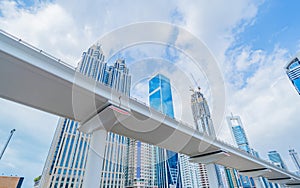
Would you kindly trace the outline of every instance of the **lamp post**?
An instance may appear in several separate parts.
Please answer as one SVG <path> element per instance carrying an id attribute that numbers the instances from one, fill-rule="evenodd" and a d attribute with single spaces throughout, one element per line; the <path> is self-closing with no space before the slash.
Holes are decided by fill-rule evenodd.
<path id="1" fill-rule="evenodd" d="M 17 129 L 13 129 L 10 131 L 10 135 L 5 145 L 4 146 L 4 147 L 1 152 L 0 156 L 0 160 L 1 160 L 4 153 L 13 135 L 16 130 Z"/>

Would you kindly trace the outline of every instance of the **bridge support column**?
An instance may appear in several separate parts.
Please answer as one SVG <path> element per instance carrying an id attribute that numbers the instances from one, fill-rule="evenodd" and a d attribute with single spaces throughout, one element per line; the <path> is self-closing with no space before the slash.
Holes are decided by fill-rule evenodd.
<path id="1" fill-rule="evenodd" d="M 96 115 L 87 121 L 81 124 L 79 128 L 78 129 L 79 131 L 84 133 L 91 134 L 90 142 L 89 147 L 88 153 L 86 161 L 86 165 L 85 172 L 83 180 L 82 188 L 91 188 L 95 187 L 96 188 L 100 187 L 101 175 L 104 158 L 105 146 L 106 142 L 107 134 L 108 133 L 104 126 L 105 123 L 112 124 L 109 122 L 112 118 L 107 117 L 105 122 L 100 116 L 102 113 Z"/>
<path id="2" fill-rule="evenodd" d="M 101 175 L 103 163 L 105 148 L 106 139 L 107 135 L 107 131 L 103 129 L 100 129 L 92 132 L 90 143 L 87 159 L 87 161 L 83 182 L 83 188 L 87 188 L 100 187 Z"/>
<path id="3" fill-rule="evenodd" d="M 208 179 L 209 187 L 217 187 L 215 188 L 219 187 L 218 179 L 216 169 L 216 165 L 211 163 L 212 164 L 207 164 L 205 165 L 206 167 Z"/>

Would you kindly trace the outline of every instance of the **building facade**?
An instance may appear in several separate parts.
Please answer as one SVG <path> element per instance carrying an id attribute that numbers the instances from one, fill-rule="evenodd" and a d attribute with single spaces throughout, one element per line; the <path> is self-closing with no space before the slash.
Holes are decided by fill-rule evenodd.
<path id="1" fill-rule="evenodd" d="M 215 133 L 210 114 L 209 108 L 206 100 L 203 95 L 200 91 L 200 87 L 199 89 L 198 87 L 199 91 L 193 91 L 193 93 L 191 96 L 191 105 L 193 116 L 194 122 L 197 130 L 202 133 L 215 136 Z M 199 176 L 201 183 L 202 187 L 207 188 L 209 187 L 208 177 L 207 172 L 207 170 L 204 164 L 199 164 L 199 172 L 200 176 Z"/>
<path id="2" fill-rule="evenodd" d="M 78 122 L 65 118 L 60 118 L 48 155 L 43 171 L 40 183 L 40 187 L 46 188 L 67 187 L 81 187 L 83 180 L 90 139 L 90 135 L 76 131 L 79 125 Z M 129 71 L 125 64 L 125 60 L 117 60 L 113 66 L 108 66 L 104 60 L 105 58 L 100 45 L 97 44 L 90 47 L 87 52 L 83 53 L 82 58 L 76 70 L 82 74 L 108 86 L 127 95 L 130 93 L 131 76 L 129 75 Z M 105 149 L 105 153 L 102 172 L 98 172 L 101 177 L 101 187 L 123 187 L 125 179 L 125 165 L 127 149 L 129 139 L 122 136 L 111 133 L 108 133 Z"/>
<path id="3" fill-rule="evenodd" d="M 231 132 L 236 144 L 237 144 L 238 148 L 242 150 L 248 152 L 246 153 L 251 153 L 251 148 L 250 150 L 248 139 L 247 139 L 245 131 L 243 125 L 239 116 L 234 116 L 232 115 L 227 117 L 227 122 L 231 131 Z"/>
<path id="4" fill-rule="evenodd" d="M 295 58 L 286 65 L 285 69 L 287 74 L 289 78 L 299 95 L 300 95 L 300 63 L 298 57 Z"/>
<path id="5" fill-rule="evenodd" d="M 193 90 L 192 89 L 193 92 L 191 96 L 191 105 L 195 126 L 198 131 L 204 134 L 209 136 L 216 137 L 216 135 L 211 117 L 211 116 L 208 104 L 206 99 L 202 93 L 200 92 L 200 88 L 199 86 L 197 91 Z M 215 165 L 214 168 L 210 167 L 210 173 L 214 173 L 214 178 L 217 178 L 218 186 L 218 187 L 227 188 L 228 186 L 228 179 L 226 175 L 225 169 L 224 167 L 219 165 Z M 199 164 L 200 174 L 200 178 L 202 186 L 203 187 L 210 187 L 209 185 L 213 183 L 208 181 L 209 180 L 206 167 L 204 164 Z"/>
<path id="6" fill-rule="evenodd" d="M 278 152 L 274 150 L 275 151 L 269 151 L 268 154 L 269 160 L 275 165 L 286 170 L 287 170 L 287 168 L 279 153 Z"/>
<path id="7" fill-rule="evenodd" d="M 157 186 L 162 188 L 173 187 L 182 187 L 182 182 L 180 169 L 179 154 L 159 147 L 154 146 L 154 152 L 155 157 L 155 177 L 156 175 L 155 181 L 157 182 Z M 149 80 L 149 102 L 150 106 L 156 110 L 161 112 L 174 119 L 174 115 L 173 102 L 171 88 L 170 80 L 162 74 L 158 74 L 154 76 Z"/>
<path id="8" fill-rule="evenodd" d="M 0 176 L 0 188 L 21 188 L 22 186 L 22 182 L 23 184 L 24 177 L 10 176 L 2 176 L 4 175 Z"/>
<path id="9" fill-rule="evenodd" d="M 191 97 L 191 104 L 194 121 L 194 122 L 198 131 L 211 136 L 216 136 L 209 108 L 208 104 L 204 96 L 203 95 L 200 91 L 200 87 L 198 87 L 198 91 L 194 91 Z"/>
<path id="10" fill-rule="evenodd" d="M 128 170 L 126 174 L 125 187 L 134 187 L 139 188 L 143 187 L 148 188 L 157 186 L 155 179 L 155 163 L 153 147 L 155 146 L 133 139 L 130 139 L 129 147 L 128 152 L 129 152 L 127 156 L 129 157 L 127 164 L 128 166 Z"/>
<path id="11" fill-rule="evenodd" d="M 254 150 L 250 148 L 249 144 L 243 125 L 240 117 L 238 116 L 234 116 L 232 113 L 231 116 L 227 116 L 227 122 L 229 126 L 231 133 L 234 139 L 236 144 L 237 144 L 238 148 L 252 155 L 257 157 L 258 155 L 258 153 Z M 240 174 L 239 178 L 242 186 L 245 187 L 255 187 L 255 184 L 253 178 L 245 176 L 241 176 Z"/>
<path id="12" fill-rule="evenodd" d="M 101 180 L 100 187 L 109 187 L 113 188 L 124 187 L 125 183 L 126 170 L 127 166 L 128 143 L 131 142 L 129 138 L 122 136 L 109 132 L 106 140 L 105 151 L 102 170 L 101 173 Z M 125 60 L 121 59 L 117 59 L 113 66 L 107 66 L 107 67 L 104 73 L 103 83 L 108 86 L 119 92 L 129 96 L 130 94 L 131 77 L 129 74 L 129 69 L 126 67 Z"/>

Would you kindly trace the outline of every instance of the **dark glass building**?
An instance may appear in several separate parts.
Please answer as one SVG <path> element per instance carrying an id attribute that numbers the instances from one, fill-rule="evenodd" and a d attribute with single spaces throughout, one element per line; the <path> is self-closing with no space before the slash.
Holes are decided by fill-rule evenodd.
<path id="1" fill-rule="evenodd" d="M 298 57 L 294 58 L 291 62 L 289 62 L 285 68 L 286 70 L 286 72 L 288 76 L 298 93 L 300 96 L 300 63 Z"/>

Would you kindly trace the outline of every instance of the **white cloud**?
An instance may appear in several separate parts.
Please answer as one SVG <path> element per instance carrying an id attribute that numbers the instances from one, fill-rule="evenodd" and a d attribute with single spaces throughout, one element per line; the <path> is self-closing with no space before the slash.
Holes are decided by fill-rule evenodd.
<path id="1" fill-rule="evenodd" d="M 214 0 L 212 1 L 201 1 L 190 3 L 186 3 L 185 1 L 181 1 L 178 6 L 183 14 L 186 21 L 185 27 L 197 36 L 206 43 L 220 62 L 224 61 L 224 56 L 225 52 L 228 48 L 234 41 L 237 33 L 242 32 L 245 27 L 246 26 L 253 23 L 253 19 L 254 19 L 257 13 L 258 7 L 261 2 L 247 1 L 238 1 L 234 0 L 226 1 L 218 1 Z"/>
<path id="2" fill-rule="evenodd" d="M 246 84 L 244 88 L 239 89 L 232 85 L 229 94 L 228 111 L 240 115 L 244 124 L 251 146 L 260 151 L 261 156 L 266 157 L 266 153 L 270 150 L 278 150 L 281 154 L 284 160 L 288 161 L 289 166 L 293 171 L 294 167 L 290 160 L 288 153 L 289 146 L 295 147 L 297 151 L 300 151 L 300 145 L 294 145 L 300 141 L 297 135 L 300 119 L 298 115 L 298 106 L 300 106 L 299 96 L 292 86 L 284 70 L 284 66 L 290 58 L 287 50 L 281 48 L 276 46 L 272 52 L 268 54 L 259 50 L 255 56 L 262 56 L 255 58 L 264 60 L 259 63 L 259 68 L 252 73 L 254 75 L 245 80 Z M 250 57 L 252 52 L 253 51 L 249 51 L 245 56 Z M 226 135 L 222 136 L 226 139 Z"/>
<path id="3" fill-rule="evenodd" d="M 216 1 L 201 1 L 197 2 L 175 1 L 162 1 L 158 0 L 149 2 L 143 1 L 92 1 L 76 1 L 62 0 L 51 3 L 41 3 L 31 9 L 19 8 L 15 1 L 0 1 L 0 10 L 2 15 L 0 19 L 0 27 L 6 31 L 13 34 L 71 64 L 76 65 L 81 53 L 104 34 L 119 27 L 136 22 L 151 21 L 173 22 L 185 28 L 205 42 L 217 58 L 226 82 L 228 111 L 241 115 L 250 141 L 253 146 L 263 153 L 273 148 L 286 153 L 288 143 L 299 143 L 297 133 L 296 123 L 300 121 L 297 115 L 297 108 L 289 105 L 299 106 L 297 96 L 287 79 L 282 68 L 285 64 L 287 59 L 287 52 L 278 47 L 271 53 L 255 49 L 250 46 L 243 46 L 239 49 L 232 49 L 229 59 L 225 57 L 227 50 L 235 42 L 237 34 L 241 32 L 248 26 L 254 23 L 260 2 L 232 0 L 224 2 Z M 38 112 L 34 113 L 27 109 L 23 110 L 7 105 L 11 112 L 19 110 L 20 114 L 8 113 L 4 104 L 2 109 L 4 119 L 19 119 L 19 115 L 24 119 L 28 118 L 28 122 L 23 125 L 28 129 L 36 128 L 38 134 L 31 136 L 36 140 L 43 140 L 44 134 L 49 137 L 43 141 L 50 145 L 53 130 L 48 133 L 38 125 L 45 123 L 45 114 Z M 179 61 L 177 66 L 181 67 L 170 71 L 166 65 L 163 72 L 175 80 L 177 91 L 187 90 L 189 86 L 194 84 L 188 74 L 186 79 L 176 79 L 182 72 L 186 72 L 185 68 L 193 69 L 183 61 Z M 179 116 L 182 112 L 183 119 L 191 116 L 187 115 L 189 107 L 190 94 L 188 90 L 184 93 L 175 94 L 174 98 L 181 99 L 184 105 L 181 109 L 176 106 Z M 231 142 L 227 126 L 225 122 L 220 132 L 220 136 L 227 141 Z M 147 87 L 143 84 L 136 82 L 136 92 L 147 92 Z M 202 75 L 196 78 L 202 85 L 207 85 Z M 42 172 L 41 163 L 35 170 L 36 175 Z M 5 136 L 7 129 L 0 128 L 1 137 Z M 204 88 L 204 92 L 211 103 L 210 93 Z M 14 125 L 23 126 L 21 121 L 16 121 Z M 252 72 L 248 71 L 253 65 L 257 66 Z M 31 135 L 30 131 L 24 129 L 24 134 Z M 49 117 L 51 124 L 55 124 L 54 119 Z M 231 84 L 231 78 L 235 79 L 236 84 Z M 10 156 L 16 156 L 15 152 L 11 152 Z M 36 124 L 29 124 L 34 120 Z M 299 146 L 295 149 L 300 152 Z M 284 153 L 284 158 L 289 157 Z M 144 76 L 140 75 L 136 80 Z M 27 168 L 24 164 L 21 168 Z M 130 72 L 135 73 L 138 69 Z M 16 157 L 17 161 L 22 159 Z M 141 69 L 146 68 L 141 65 Z"/>

